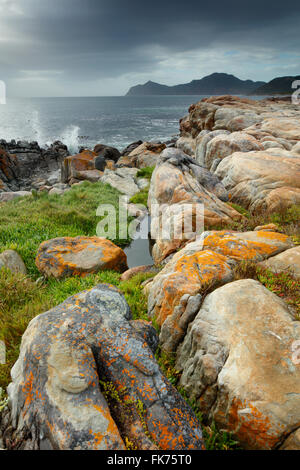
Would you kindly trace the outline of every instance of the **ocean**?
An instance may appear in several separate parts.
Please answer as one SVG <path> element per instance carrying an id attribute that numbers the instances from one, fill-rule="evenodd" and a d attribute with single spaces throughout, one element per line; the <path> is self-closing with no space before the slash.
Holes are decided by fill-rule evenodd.
<path id="1" fill-rule="evenodd" d="M 12 139 L 18 140 L 37 141 L 41 147 L 47 146 L 56 140 L 60 140 L 68 146 L 71 153 L 76 153 L 80 147 L 93 148 L 96 144 L 101 143 L 121 149 L 133 142 L 139 140 L 147 141 L 160 140 L 164 141 L 179 133 L 179 119 L 188 113 L 189 106 L 205 96 L 189 96 L 98 97 L 66 98 L 48 98 L 8 99 L 6 105 L 0 105 L 0 138 L 8 141 Z"/>

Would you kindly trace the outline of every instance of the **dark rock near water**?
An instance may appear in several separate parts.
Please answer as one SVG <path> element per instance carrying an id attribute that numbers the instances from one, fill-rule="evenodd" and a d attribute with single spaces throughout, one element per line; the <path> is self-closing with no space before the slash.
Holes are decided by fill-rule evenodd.
<path id="1" fill-rule="evenodd" d="M 45 149 L 41 148 L 37 142 L 15 141 L 6 142 L 5 140 L 0 140 L 0 178 L 5 184 L 2 188 L 0 183 L 0 191 L 7 190 L 17 191 L 31 189 L 33 181 L 58 170 L 63 159 L 69 155 L 67 146 L 58 141 L 54 142 L 49 148 Z"/>
<path id="2" fill-rule="evenodd" d="M 104 171 L 106 167 L 106 161 L 104 157 L 99 155 L 99 156 L 96 157 L 94 161 L 95 166 L 95 170 L 96 169 L 100 171 Z"/>
<path id="3" fill-rule="evenodd" d="M 132 143 L 125 148 L 121 153 L 122 156 L 127 156 L 138 147 L 144 143 L 142 142 L 144 141 L 140 140 L 133 143 Z"/>
<path id="4" fill-rule="evenodd" d="M 97 155 L 103 157 L 105 161 L 106 160 L 113 160 L 115 163 L 121 156 L 121 154 L 118 149 L 101 144 L 99 144 L 95 146 L 94 151 Z"/>

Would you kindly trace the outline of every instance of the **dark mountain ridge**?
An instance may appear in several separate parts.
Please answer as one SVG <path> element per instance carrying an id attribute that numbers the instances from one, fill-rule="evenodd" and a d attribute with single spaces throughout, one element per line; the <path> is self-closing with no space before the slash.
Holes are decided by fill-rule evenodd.
<path id="1" fill-rule="evenodd" d="M 291 94 L 296 90 L 292 86 L 293 82 L 300 79 L 300 75 L 296 76 L 288 76 L 278 77 L 270 81 L 271 82 L 266 83 L 259 87 L 250 94 L 254 95 L 263 95 L 286 94 Z"/>
<path id="2" fill-rule="evenodd" d="M 255 82 L 251 80 L 241 80 L 233 75 L 222 73 L 214 73 L 198 80 L 194 80 L 189 83 L 172 86 L 163 85 L 155 82 L 149 81 L 143 85 L 138 85 L 130 88 L 126 96 L 164 95 L 209 95 L 236 94 L 247 94 L 260 87 L 265 84 L 265 82 L 259 81 Z"/>

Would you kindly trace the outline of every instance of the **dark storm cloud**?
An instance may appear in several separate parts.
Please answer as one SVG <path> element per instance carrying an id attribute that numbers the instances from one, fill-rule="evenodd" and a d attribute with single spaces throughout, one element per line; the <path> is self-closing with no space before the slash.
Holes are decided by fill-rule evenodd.
<path id="1" fill-rule="evenodd" d="M 13 80 L 16 88 L 21 81 L 26 89 L 43 87 L 43 83 L 47 83 L 50 94 L 69 86 L 70 91 L 79 92 L 80 86 L 91 87 L 91 94 L 99 85 L 98 80 L 119 80 L 123 76 L 123 83 L 134 84 L 141 77 L 148 75 L 150 79 L 165 77 L 169 83 L 179 82 L 187 69 L 191 72 L 185 81 L 205 74 L 205 70 L 229 72 L 232 64 L 232 72 L 241 70 L 251 78 L 268 79 L 280 72 L 286 70 L 285 74 L 299 73 L 299 32 L 300 4 L 290 0 L 283 2 L 264 2 L 256 0 L 247 3 L 239 1 L 215 2 L 154 0 L 150 2 L 131 0 L 127 2 L 119 0 L 0 0 L 0 78 Z"/>

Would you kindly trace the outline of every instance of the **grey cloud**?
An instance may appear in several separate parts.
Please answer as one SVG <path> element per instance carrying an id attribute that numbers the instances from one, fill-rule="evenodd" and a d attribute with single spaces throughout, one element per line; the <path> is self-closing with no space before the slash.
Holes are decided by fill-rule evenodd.
<path id="1" fill-rule="evenodd" d="M 63 93 L 64 86 L 74 91 L 94 82 L 90 89 L 101 94 L 98 80 L 110 78 L 117 81 L 122 76 L 125 84 L 132 85 L 147 73 L 153 79 L 168 75 L 170 84 L 183 80 L 183 74 L 178 66 L 174 71 L 164 68 L 165 59 L 181 56 L 183 61 L 191 52 L 208 54 L 218 56 L 220 48 L 225 52 L 215 71 L 229 71 L 230 63 L 237 71 L 239 64 L 234 63 L 234 55 L 230 56 L 231 51 L 237 53 L 241 62 L 245 51 L 244 73 L 248 73 L 249 78 L 270 79 L 270 74 L 291 67 L 295 73 L 294 53 L 297 61 L 299 46 L 299 33 L 300 5 L 291 0 L 266 2 L 254 0 L 246 5 L 241 1 L 213 2 L 190 0 L 186 2 L 165 0 L 147 2 L 132 0 L 126 2 L 118 0 L 18 0 L 2 0 L 4 17 L 0 18 L 0 27 L 6 36 L 6 40 L 2 40 L 0 32 L 0 79 L 12 80 L 12 88 L 17 88 L 18 80 L 26 78 L 24 89 L 33 90 L 38 71 L 59 71 L 61 74 L 49 74 L 49 94 L 55 81 Z M 199 70 L 205 72 L 205 63 L 190 61 L 190 74 L 184 81 L 199 77 Z M 30 75 L 27 71 L 37 71 L 30 85 Z M 262 52 L 268 59 L 269 72 L 265 66 Z M 253 65 L 248 61 L 252 53 Z M 116 88 L 115 95 L 121 91 Z"/>

